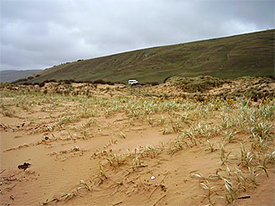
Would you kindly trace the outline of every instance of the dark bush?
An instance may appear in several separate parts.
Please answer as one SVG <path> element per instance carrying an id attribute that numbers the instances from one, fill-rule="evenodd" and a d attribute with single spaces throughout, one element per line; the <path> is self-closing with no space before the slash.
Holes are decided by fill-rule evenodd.
<path id="1" fill-rule="evenodd" d="M 29 86 L 27 85 L 32 85 L 32 83 L 26 82 L 24 82 L 23 85 Z"/>
<path id="2" fill-rule="evenodd" d="M 35 78 L 33 76 L 29 76 L 27 79 L 30 80 Z"/>
<path id="3" fill-rule="evenodd" d="M 122 82 L 114 82 L 114 84 L 119 84 L 126 85 L 126 83 Z"/>
<path id="4" fill-rule="evenodd" d="M 60 80 L 57 82 L 61 83 L 66 84 L 70 84 L 74 81 L 70 80 Z"/>
<path id="5" fill-rule="evenodd" d="M 45 83 L 45 81 L 40 83 L 39 82 L 39 87 L 44 87 Z"/>
<path id="6" fill-rule="evenodd" d="M 157 82 L 147 82 L 144 84 L 154 86 L 159 85 L 159 83 Z"/>
<path id="7" fill-rule="evenodd" d="M 275 75 L 268 75 L 264 77 L 271 78 L 274 82 L 275 78 Z"/>
<path id="8" fill-rule="evenodd" d="M 100 79 L 96 80 L 92 83 L 97 84 L 106 84 L 106 82 L 104 80 Z"/>
<path id="9" fill-rule="evenodd" d="M 50 79 L 52 80 L 45 80 L 44 83 L 57 82 L 55 79 Z"/>

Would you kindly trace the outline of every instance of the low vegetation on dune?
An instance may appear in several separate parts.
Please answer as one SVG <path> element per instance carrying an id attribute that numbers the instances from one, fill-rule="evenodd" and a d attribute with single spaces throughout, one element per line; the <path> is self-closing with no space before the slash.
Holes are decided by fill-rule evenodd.
<path id="1" fill-rule="evenodd" d="M 227 37 L 187 43 L 145 49 L 128 52 L 97 58 L 85 60 L 80 59 L 74 62 L 69 62 L 54 66 L 38 73 L 14 82 L 19 83 L 40 83 L 46 80 L 54 79 L 58 81 L 66 79 L 73 79 L 79 81 L 92 81 L 101 80 L 115 82 L 122 82 L 126 83 L 128 79 L 137 79 L 141 82 L 156 82 L 161 83 L 165 80 L 167 76 L 173 76 L 178 75 L 192 77 L 200 75 L 207 75 L 222 78 L 234 78 L 244 76 L 274 76 L 274 30 L 268 30 L 259 32 Z"/>
<path id="2" fill-rule="evenodd" d="M 274 177 L 275 151 L 274 130 L 275 112 L 274 83 L 271 79 L 245 77 L 233 80 L 220 79 L 211 77 L 197 77 L 193 78 L 171 77 L 165 83 L 154 86 L 148 85 L 129 86 L 122 84 L 109 85 L 105 84 L 48 82 L 40 85 L 21 85 L 1 84 L 0 126 L 1 136 L 1 204 L 28 205 L 32 204 L 49 205 L 164 205 L 274 205 Z M 29 165 L 21 170 L 22 165 Z"/>
<path id="3" fill-rule="evenodd" d="M 171 84 L 169 85 L 175 86 L 180 89 L 186 92 L 192 93 L 197 92 L 201 92 L 212 89 L 213 88 L 218 87 L 226 83 L 229 83 L 233 81 L 231 81 L 208 76 L 204 76 L 192 77 L 194 78 L 186 77 L 174 76 L 169 78 L 164 82 L 167 82 Z"/>

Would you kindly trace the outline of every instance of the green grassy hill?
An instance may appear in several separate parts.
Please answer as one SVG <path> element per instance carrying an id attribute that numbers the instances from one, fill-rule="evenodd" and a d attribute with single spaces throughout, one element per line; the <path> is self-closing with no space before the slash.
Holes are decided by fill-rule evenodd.
<path id="1" fill-rule="evenodd" d="M 79 60 L 75 62 L 63 64 L 50 68 L 30 77 L 27 81 L 22 81 L 20 83 L 27 82 L 33 83 L 51 79 L 60 80 L 64 79 L 85 80 L 94 81 L 102 78 L 104 81 L 121 82 L 125 82 L 129 79 L 136 79 L 140 82 L 161 82 L 169 76 L 178 75 L 187 76 L 208 75 L 223 78 L 233 78 L 243 76 L 263 76 L 274 75 L 274 30 L 268 30 L 259 32 L 214 39 L 168 46 L 156 47 L 128 52 L 97 58 L 86 60 Z"/>

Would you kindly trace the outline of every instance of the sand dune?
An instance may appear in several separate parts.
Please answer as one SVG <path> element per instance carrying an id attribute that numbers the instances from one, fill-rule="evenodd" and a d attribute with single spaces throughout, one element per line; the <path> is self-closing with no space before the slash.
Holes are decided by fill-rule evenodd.
<path id="1" fill-rule="evenodd" d="M 171 99 L 163 100 L 131 94 L 127 96 L 127 89 L 115 93 L 115 87 L 111 98 L 99 89 L 96 96 L 64 96 L 57 94 L 49 94 L 1 90 L 1 116 L 0 120 L 1 142 L 1 205 L 149 205 L 205 205 L 209 204 L 224 205 L 229 203 L 239 205 L 274 205 L 274 165 L 275 161 L 274 144 L 274 114 L 275 108 L 273 99 L 254 102 L 249 99 L 238 98 L 231 101 L 227 100 L 208 99 L 207 102 L 198 102 L 193 99 L 178 101 Z M 25 163 L 32 164 L 25 171 L 17 166 Z"/>

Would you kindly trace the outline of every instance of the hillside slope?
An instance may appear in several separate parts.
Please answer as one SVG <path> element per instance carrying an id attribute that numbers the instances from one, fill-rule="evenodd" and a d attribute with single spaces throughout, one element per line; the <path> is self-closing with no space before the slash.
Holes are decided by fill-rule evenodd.
<path id="1" fill-rule="evenodd" d="M 20 70 L 22 71 L 14 70 L 2 70 L 4 71 L 0 71 L 0 82 L 12 82 L 20 78 L 22 78 L 26 77 L 30 75 L 32 75 L 41 71 L 42 70 Z"/>
<path id="2" fill-rule="evenodd" d="M 141 82 L 161 82 L 169 76 L 176 75 L 190 76 L 207 75 L 223 78 L 233 78 L 243 76 L 265 76 L 274 74 L 274 30 L 267 30 L 259 32 L 209 40 L 145 49 L 128 52 L 87 60 L 79 60 L 75 62 L 58 65 L 40 72 L 38 77 L 28 79 L 28 82 L 32 83 L 52 79 L 59 80 L 63 79 L 86 80 L 92 81 L 100 79 L 107 81 L 118 82 L 116 81 L 125 82 L 131 78 L 137 79 Z M 27 81 L 20 81 L 23 83 Z"/>

